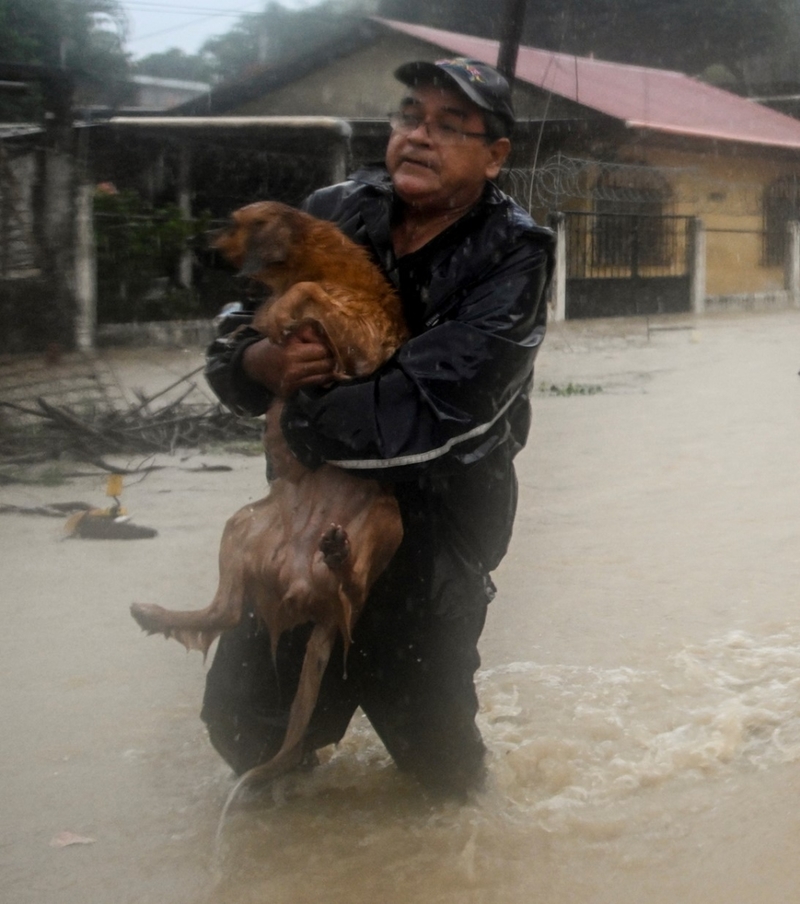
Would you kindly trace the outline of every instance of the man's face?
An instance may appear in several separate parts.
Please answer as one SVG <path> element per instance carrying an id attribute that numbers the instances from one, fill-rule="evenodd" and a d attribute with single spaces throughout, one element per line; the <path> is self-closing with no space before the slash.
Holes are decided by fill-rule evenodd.
<path id="1" fill-rule="evenodd" d="M 462 133 L 485 133 L 485 124 L 479 108 L 456 90 L 432 86 L 421 86 L 411 90 L 400 104 L 401 112 L 422 122 L 414 129 L 394 129 L 389 140 L 386 156 L 386 164 L 398 196 L 409 205 L 432 212 L 463 207 L 474 203 L 479 198 L 486 180 L 497 176 L 510 150 L 509 139 L 502 138 L 490 143 L 484 138 L 468 136 L 452 141 L 437 141 L 436 128 L 432 138 L 425 124 L 438 124 Z"/>

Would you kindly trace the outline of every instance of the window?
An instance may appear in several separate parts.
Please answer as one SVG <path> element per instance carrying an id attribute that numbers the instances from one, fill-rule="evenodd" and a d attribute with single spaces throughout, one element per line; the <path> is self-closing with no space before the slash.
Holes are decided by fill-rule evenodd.
<path id="1" fill-rule="evenodd" d="M 674 247 L 674 222 L 667 216 L 670 210 L 672 193 L 668 184 L 663 177 L 640 166 L 632 166 L 603 171 L 594 186 L 594 223 L 592 257 L 594 266 L 631 268 L 634 272 L 641 266 L 665 266 L 672 262 Z"/>
<path id="2" fill-rule="evenodd" d="M 763 200 L 763 242 L 762 261 L 765 266 L 779 266 L 785 264 L 787 252 L 787 227 L 789 222 L 800 219 L 800 179 L 794 175 L 788 175 L 775 181 L 765 188 Z"/>

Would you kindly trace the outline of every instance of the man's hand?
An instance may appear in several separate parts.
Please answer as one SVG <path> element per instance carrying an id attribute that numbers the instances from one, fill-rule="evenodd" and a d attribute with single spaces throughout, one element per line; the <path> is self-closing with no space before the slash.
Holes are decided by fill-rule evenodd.
<path id="1" fill-rule="evenodd" d="M 328 383 L 334 378 L 335 360 L 328 346 L 322 342 L 311 326 L 302 327 L 279 346 L 266 339 L 254 343 L 246 348 L 242 360 L 244 371 L 251 380 L 261 384 L 280 397 L 289 397 L 300 388 Z"/>

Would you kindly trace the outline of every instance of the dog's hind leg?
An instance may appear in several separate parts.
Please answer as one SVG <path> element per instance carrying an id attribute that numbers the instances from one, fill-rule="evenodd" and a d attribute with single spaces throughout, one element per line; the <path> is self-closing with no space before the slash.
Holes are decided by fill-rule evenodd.
<path id="1" fill-rule="evenodd" d="M 260 571 L 257 556 L 259 543 L 263 546 L 275 530 L 276 509 L 269 496 L 239 510 L 226 524 L 219 550 L 219 584 L 212 603 L 204 609 L 183 611 L 166 609 L 158 605 L 138 603 L 131 604 L 131 614 L 141 628 L 149 634 L 161 633 L 168 638 L 175 638 L 190 650 L 200 650 L 205 655 L 214 639 L 225 630 L 235 627 L 241 620 L 246 600 L 252 596 L 253 574 L 261 578 L 260 585 L 267 594 L 272 588 Z"/>
<path id="2" fill-rule="evenodd" d="M 183 611 L 166 609 L 158 605 L 138 603 L 133 603 L 130 608 L 131 614 L 142 629 L 149 634 L 162 634 L 167 638 L 174 638 L 184 645 L 187 650 L 200 650 L 205 657 L 212 642 L 225 630 L 235 627 L 240 622 L 244 608 L 245 588 L 238 569 L 227 568 L 223 573 L 222 580 L 212 603 L 204 609 Z"/>

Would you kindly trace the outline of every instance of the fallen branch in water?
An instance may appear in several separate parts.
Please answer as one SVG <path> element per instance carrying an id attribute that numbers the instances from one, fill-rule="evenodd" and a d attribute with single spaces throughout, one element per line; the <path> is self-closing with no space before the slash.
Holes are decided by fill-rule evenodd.
<path id="1" fill-rule="evenodd" d="M 37 408 L 10 402 L 0 402 L 0 406 L 26 417 L 18 424 L 5 424 L 0 443 L 0 460 L 5 465 L 41 463 L 66 456 L 90 463 L 102 470 L 119 473 L 138 473 L 145 469 L 137 468 L 132 471 L 108 464 L 104 459 L 107 455 L 173 453 L 179 448 L 194 448 L 240 440 L 259 441 L 262 427 L 260 421 L 238 417 L 215 403 L 191 403 L 187 399 L 196 387 L 191 380 L 197 374 L 195 370 L 148 397 L 140 396 L 136 403 L 124 409 L 110 404 L 86 406 L 79 408 L 55 404 L 44 398 L 37 398 Z M 151 403 L 184 384 L 188 385 L 176 398 L 155 409 Z"/>

